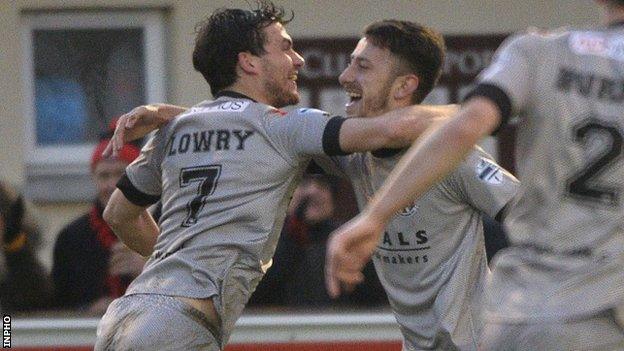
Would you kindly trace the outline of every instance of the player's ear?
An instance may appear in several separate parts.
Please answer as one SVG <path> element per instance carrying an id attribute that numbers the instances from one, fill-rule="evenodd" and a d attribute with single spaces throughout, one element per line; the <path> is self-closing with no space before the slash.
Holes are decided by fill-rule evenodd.
<path id="1" fill-rule="evenodd" d="M 238 64 L 242 71 L 249 74 L 258 74 L 260 66 L 259 57 L 248 52 L 239 52 L 238 55 Z"/>
<path id="2" fill-rule="evenodd" d="M 410 99 L 416 91 L 419 85 L 419 78 L 414 74 L 405 74 L 397 77 L 394 82 L 393 87 L 393 95 L 396 100 Z"/>

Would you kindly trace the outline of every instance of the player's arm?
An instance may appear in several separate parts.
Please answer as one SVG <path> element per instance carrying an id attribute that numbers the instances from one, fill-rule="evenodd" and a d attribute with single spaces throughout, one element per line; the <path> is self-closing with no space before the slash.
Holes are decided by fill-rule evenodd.
<path id="1" fill-rule="evenodd" d="M 128 166 L 116 185 L 117 189 L 113 192 L 104 212 L 104 218 L 118 237 L 130 248 L 143 256 L 151 255 L 159 233 L 159 229 L 151 215 L 147 210 L 147 207 L 159 201 L 162 190 L 161 178 L 162 174 L 161 165 L 167 138 L 169 127 L 165 126 L 155 133 L 143 148 L 140 155 Z"/>
<path id="2" fill-rule="evenodd" d="M 391 111 L 379 117 L 371 118 L 350 118 L 345 120 L 340 130 L 339 141 L 341 150 L 346 153 L 368 151 L 383 148 L 402 148 L 410 146 L 421 134 L 431 126 L 441 123 L 458 110 L 456 105 L 435 106 L 431 105 L 415 105 Z"/>
<path id="3" fill-rule="evenodd" d="M 477 96 L 467 101 L 460 111 L 455 116 L 422 137 L 412 146 L 387 178 L 384 184 L 360 214 L 333 233 L 328 243 L 326 269 L 326 280 L 329 296 L 336 297 L 340 294 L 341 286 L 347 289 L 361 282 L 364 278 L 361 272 L 362 268 L 370 258 L 378 242 L 383 229 L 394 213 L 403 208 L 456 168 L 466 155 L 482 137 L 492 132 L 500 124 L 501 118 L 498 105 L 488 98 Z"/>
<path id="4" fill-rule="evenodd" d="M 122 191 L 116 189 L 113 193 L 104 211 L 103 217 L 110 227 L 123 243 L 133 250 L 146 257 L 152 253 L 159 231 L 158 227 L 151 215 L 147 210 L 147 206 L 143 206 L 137 205 L 128 200 Z"/>
<path id="5" fill-rule="evenodd" d="M 472 148 L 480 139 L 494 131 L 501 121 L 498 105 L 486 97 L 476 97 L 469 100 L 456 116 L 452 118 L 438 129 L 433 131 L 409 149 L 369 204 L 367 211 L 371 217 L 385 223 L 396 212 L 424 193 L 441 179 L 454 170 Z"/>
<path id="6" fill-rule="evenodd" d="M 548 44 L 541 35 L 528 34 L 510 37 L 497 51 L 493 63 L 481 73 L 477 87 L 469 94 L 470 98 L 465 102 L 459 112 L 437 129 L 420 139 L 406 154 L 393 171 L 370 204 L 369 209 L 371 219 L 386 222 L 396 210 L 403 207 L 425 192 L 430 187 L 453 170 L 479 140 L 499 126 L 507 123 L 513 111 L 519 112 L 526 106 L 534 89 L 535 73 L 535 62 L 539 62 L 539 54 Z"/>
<path id="7" fill-rule="evenodd" d="M 103 153 L 105 157 L 111 156 L 116 156 L 118 151 L 122 148 L 125 143 L 141 138 L 153 131 L 161 127 L 188 109 L 187 107 L 161 103 L 140 106 L 135 108 L 129 112 L 119 117 L 114 134 Z"/>

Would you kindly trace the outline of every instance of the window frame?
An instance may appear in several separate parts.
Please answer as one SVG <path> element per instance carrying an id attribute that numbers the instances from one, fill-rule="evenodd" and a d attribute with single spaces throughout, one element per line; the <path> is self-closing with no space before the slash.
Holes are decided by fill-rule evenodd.
<path id="1" fill-rule="evenodd" d="M 89 165 L 90 155 L 96 143 L 91 142 L 75 145 L 38 146 L 36 141 L 35 81 L 34 30 L 59 29 L 108 29 L 141 28 L 143 32 L 145 102 L 149 103 L 166 101 L 165 30 L 165 12 L 157 9 L 133 10 L 59 11 L 55 13 L 39 11 L 27 11 L 22 14 L 20 26 L 23 52 L 23 86 L 24 90 L 23 109 L 25 118 L 24 129 L 25 166 L 26 176 L 26 194 L 35 201 L 89 201 L 95 194 L 90 174 Z"/>

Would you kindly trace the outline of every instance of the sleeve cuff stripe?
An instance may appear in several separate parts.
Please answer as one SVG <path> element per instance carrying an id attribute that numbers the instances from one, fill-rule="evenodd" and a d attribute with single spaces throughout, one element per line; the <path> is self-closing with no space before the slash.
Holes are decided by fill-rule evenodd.
<path id="1" fill-rule="evenodd" d="M 343 124 L 346 119 L 339 116 L 335 116 L 328 121 L 324 131 L 322 139 L 323 149 L 326 155 L 332 156 L 336 156 L 347 155 L 340 147 L 339 140 L 340 130 Z"/>
<path id="2" fill-rule="evenodd" d="M 497 86 L 492 84 L 483 83 L 480 84 L 465 97 L 464 101 L 476 96 L 486 97 L 492 101 L 498 106 L 501 116 L 501 122 L 497 129 L 492 134 L 494 135 L 500 131 L 508 122 L 511 116 L 512 108 L 511 100 L 507 94 L 507 93 Z"/>
<path id="3" fill-rule="evenodd" d="M 137 189 L 131 182 L 126 173 L 124 173 L 116 185 L 129 201 L 135 205 L 144 207 L 155 203 L 160 200 L 160 196 L 146 194 Z"/>

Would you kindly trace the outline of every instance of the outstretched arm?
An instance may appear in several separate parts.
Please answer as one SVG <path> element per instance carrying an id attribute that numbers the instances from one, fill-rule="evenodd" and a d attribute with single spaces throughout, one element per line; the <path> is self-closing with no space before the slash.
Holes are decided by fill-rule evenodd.
<path id="1" fill-rule="evenodd" d="M 339 296 L 341 284 L 347 287 L 359 283 L 363 278 L 361 270 L 371 256 L 379 240 L 382 231 L 386 224 L 396 212 L 423 194 L 433 185 L 453 170 L 482 137 L 492 132 L 500 122 L 500 113 L 497 106 L 488 98 L 476 97 L 469 100 L 456 116 L 446 121 L 443 125 L 424 136 L 415 144 L 408 151 L 388 177 L 382 186 L 362 213 L 333 233 L 328 245 L 326 268 L 326 282 L 330 296 Z"/>
<path id="2" fill-rule="evenodd" d="M 140 106 L 119 117 L 114 134 L 102 155 L 106 157 L 111 155 L 116 157 L 118 152 L 123 146 L 127 142 L 141 138 L 166 124 L 180 114 L 188 109 L 185 107 L 159 103 Z"/>
<path id="3" fill-rule="evenodd" d="M 479 140 L 493 131 L 500 124 L 500 114 L 497 106 L 487 98 L 479 97 L 472 99 L 452 118 L 440 128 L 427 135 L 412 147 L 396 166 L 367 207 L 370 217 L 386 224 L 394 213 L 425 193 L 428 189 L 455 169 Z"/>
<path id="4" fill-rule="evenodd" d="M 358 152 L 369 151 L 384 148 L 402 148 L 410 146 L 421 134 L 431 126 L 444 121 L 458 110 L 457 105 L 445 105 L 441 106 L 425 105 L 415 105 L 391 111 L 381 116 L 372 118 L 350 118 L 345 121 L 340 131 L 339 140 L 341 149 L 345 152 Z"/>

